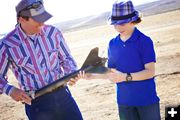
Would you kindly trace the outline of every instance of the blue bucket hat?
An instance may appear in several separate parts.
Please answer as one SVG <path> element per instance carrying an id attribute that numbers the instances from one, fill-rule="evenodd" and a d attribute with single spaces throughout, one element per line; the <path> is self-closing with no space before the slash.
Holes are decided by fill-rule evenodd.
<path id="1" fill-rule="evenodd" d="M 117 0 L 113 5 L 112 11 L 110 16 L 108 20 L 108 24 L 115 25 L 119 25 L 135 21 L 139 18 L 139 12 L 135 10 L 133 5 L 132 1 L 128 0 L 129 1 L 120 1 L 120 2 Z"/>
<path id="2" fill-rule="evenodd" d="M 29 17 L 33 19 L 38 22 L 43 23 L 52 17 L 52 15 L 48 13 L 45 9 L 43 5 L 43 1 L 41 0 L 21 0 L 16 7 L 16 10 L 17 16 L 24 16 Z"/>

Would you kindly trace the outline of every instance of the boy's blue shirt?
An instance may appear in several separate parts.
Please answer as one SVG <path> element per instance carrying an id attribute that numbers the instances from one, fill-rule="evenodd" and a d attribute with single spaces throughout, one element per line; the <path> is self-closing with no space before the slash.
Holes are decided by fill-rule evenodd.
<path id="1" fill-rule="evenodd" d="M 144 65 L 151 62 L 156 62 L 156 60 L 154 48 L 152 40 L 147 36 L 142 33 L 136 28 L 135 28 L 133 33 L 129 39 L 125 42 L 124 42 L 120 39 L 120 35 L 117 36 L 110 41 L 108 51 L 108 67 L 110 68 L 114 68 L 119 71 L 125 73 L 132 73 L 141 71 L 145 69 Z M 149 105 L 160 101 L 156 93 L 156 88 L 154 78 L 150 79 L 141 81 L 133 81 L 129 83 L 125 82 L 117 83 L 117 100 L 118 104 L 122 105 L 137 106 L 142 106 Z"/>

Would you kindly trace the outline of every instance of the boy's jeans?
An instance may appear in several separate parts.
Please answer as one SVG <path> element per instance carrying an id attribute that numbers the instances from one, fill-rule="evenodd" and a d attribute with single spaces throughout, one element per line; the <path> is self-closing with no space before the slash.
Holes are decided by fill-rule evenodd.
<path id="1" fill-rule="evenodd" d="M 160 111 L 159 102 L 148 106 L 132 106 L 118 105 L 120 120 L 158 120 L 162 119 L 160 117 Z"/>

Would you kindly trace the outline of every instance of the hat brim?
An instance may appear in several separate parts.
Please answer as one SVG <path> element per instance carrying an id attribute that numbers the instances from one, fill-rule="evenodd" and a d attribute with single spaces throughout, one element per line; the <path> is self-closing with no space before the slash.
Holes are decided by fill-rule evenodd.
<path id="1" fill-rule="evenodd" d="M 138 20 L 139 16 L 139 14 L 136 10 L 136 15 L 133 17 L 127 19 L 121 20 L 112 20 L 110 16 L 108 20 L 107 23 L 110 25 L 119 25 L 131 22 Z"/>
<path id="2" fill-rule="evenodd" d="M 52 16 L 52 15 L 45 11 L 41 14 L 36 16 L 32 16 L 33 19 L 38 22 L 43 23 L 50 19 Z"/>

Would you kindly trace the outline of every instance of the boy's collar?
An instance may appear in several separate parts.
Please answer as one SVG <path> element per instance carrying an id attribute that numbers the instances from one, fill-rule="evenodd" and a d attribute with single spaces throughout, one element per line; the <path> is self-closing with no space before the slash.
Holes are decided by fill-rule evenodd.
<path id="1" fill-rule="evenodd" d="M 125 42 L 131 42 L 136 41 L 138 36 L 139 36 L 139 30 L 135 27 L 132 34 L 131 35 Z M 120 35 L 119 36 L 120 38 Z"/>

